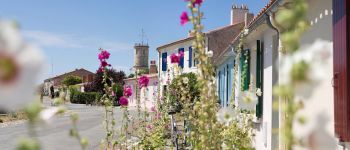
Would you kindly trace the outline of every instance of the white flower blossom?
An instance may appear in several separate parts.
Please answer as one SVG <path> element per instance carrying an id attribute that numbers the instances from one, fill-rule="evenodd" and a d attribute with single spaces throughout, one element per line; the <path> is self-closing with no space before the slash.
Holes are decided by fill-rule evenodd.
<path id="1" fill-rule="evenodd" d="M 38 49 L 28 44 L 23 41 L 17 27 L 15 23 L 0 20 L 0 86 L 0 109 L 9 111 L 14 110 L 21 108 L 34 99 L 34 95 L 36 88 L 36 80 L 43 66 L 44 58 L 42 52 Z"/>
<path id="2" fill-rule="evenodd" d="M 45 122 L 49 122 L 50 119 L 57 114 L 58 114 L 64 111 L 65 109 L 62 107 L 50 107 L 52 108 L 48 108 L 41 111 L 39 115 L 41 120 Z"/>
<path id="3" fill-rule="evenodd" d="M 262 92 L 260 88 L 257 88 L 256 93 L 256 95 L 260 97 L 261 95 L 262 97 Z"/>
<path id="4" fill-rule="evenodd" d="M 183 78 L 183 83 L 187 84 L 189 81 L 190 80 L 186 77 Z"/>
<path id="5" fill-rule="evenodd" d="M 220 123 L 228 126 L 236 117 L 236 113 L 234 109 L 229 107 L 224 107 L 220 109 L 216 115 L 217 119 Z"/>
<path id="6" fill-rule="evenodd" d="M 337 143 L 335 137 L 330 134 L 334 131 L 327 130 L 326 125 L 330 124 L 325 113 L 319 113 L 321 112 L 316 113 L 308 113 L 310 114 L 300 113 L 301 114 L 308 119 L 307 120 L 304 125 L 297 122 L 293 123 L 295 124 L 295 128 L 293 128 L 293 132 L 295 136 L 299 139 L 302 139 L 306 144 L 307 149 L 312 150 L 331 150 L 336 149 L 337 145 Z M 306 106 L 309 107 L 314 107 L 312 106 Z"/>
<path id="7" fill-rule="evenodd" d="M 291 73 L 293 64 L 303 61 L 309 65 L 309 68 L 306 73 L 306 78 L 307 80 L 303 82 L 293 83 L 294 87 L 294 91 L 297 96 L 304 98 L 309 98 L 312 92 L 311 90 L 318 85 L 320 81 L 324 80 L 326 78 L 327 68 L 325 65 L 330 63 L 331 59 L 332 46 L 332 42 L 320 40 L 316 40 L 313 44 L 304 46 L 300 48 L 300 50 L 291 55 L 286 55 L 282 56 L 279 63 L 281 67 L 279 71 L 280 75 L 279 79 L 281 84 L 291 84 L 292 80 L 291 79 Z"/>
<path id="8" fill-rule="evenodd" d="M 207 56 L 210 58 L 213 57 L 213 51 L 211 50 L 207 52 Z"/>
<path id="9" fill-rule="evenodd" d="M 241 109 L 248 110 L 255 110 L 256 106 L 256 105 L 258 102 L 258 98 L 256 94 L 248 91 L 241 91 L 239 94 L 239 105 L 238 105 Z"/>

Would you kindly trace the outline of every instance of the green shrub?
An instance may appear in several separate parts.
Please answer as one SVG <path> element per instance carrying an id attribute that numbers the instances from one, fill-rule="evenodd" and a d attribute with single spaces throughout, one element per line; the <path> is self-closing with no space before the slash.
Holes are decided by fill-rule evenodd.
<path id="1" fill-rule="evenodd" d="M 169 92 L 170 106 L 171 106 L 176 110 L 174 111 L 179 112 L 182 108 L 183 104 L 186 103 L 191 104 L 198 99 L 199 99 L 199 93 L 200 95 L 199 89 L 197 83 L 197 78 L 196 74 L 192 73 L 186 73 L 179 76 L 172 80 L 171 84 L 169 86 Z M 186 93 L 184 92 L 180 92 L 182 91 L 186 91 Z M 185 79 L 187 80 L 185 84 Z"/>
<path id="2" fill-rule="evenodd" d="M 100 99 L 101 95 L 100 93 L 96 92 L 86 92 L 84 93 L 79 91 L 74 88 L 70 89 L 70 99 L 71 103 L 82 104 L 94 104 Z"/>
<path id="3" fill-rule="evenodd" d="M 70 75 L 70 76 L 65 77 L 62 82 L 63 84 L 67 86 L 74 85 L 81 83 L 82 83 L 82 79 L 80 77 L 76 76 L 74 76 Z"/>

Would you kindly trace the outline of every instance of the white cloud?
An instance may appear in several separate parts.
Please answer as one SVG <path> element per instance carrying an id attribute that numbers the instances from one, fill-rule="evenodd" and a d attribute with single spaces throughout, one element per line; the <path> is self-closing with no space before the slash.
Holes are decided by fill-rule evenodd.
<path id="1" fill-rule="evenodd" d="M 24 31 L 23 34 L 23 36 L 31 42 L 32 42 L 42 47 L 50 47 L 69 48 L 82 48 L 85 46 L 80 42 L 78 37 L 74 35 L 64 34 L 58 34 L 42 31 Z"/>
<path id="2" fill-rule="evenodd" d="M 84 48 L 88 48 L 97 49 L 101 47 L 112 51 L 122 51 L 131 50 L 133 49 L 133 45 L 128 43 L 118 42 L 120 41 L 111 41 L 89 37 L 81 37 L 77 35 L 71 34 L 60 34 L 44 31 L 24 31 L 23 34 L 24 37 L 31 42 L 41 47 L 52 48 L 75 48 L 79 49 Z"/>

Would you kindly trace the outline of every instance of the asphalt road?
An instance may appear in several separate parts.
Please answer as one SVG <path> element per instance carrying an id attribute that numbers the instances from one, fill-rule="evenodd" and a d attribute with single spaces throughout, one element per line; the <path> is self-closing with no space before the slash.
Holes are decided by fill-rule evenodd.
<path id="1" fill-rule="evenodd" d="M 94 150 L 99 148 L 99 144 L 101 139 L 105 138 L 105 132 L 102 124 L 103 116 L 103 107 L 81 105 L 79 104 L 67 104 L 68 110 L 69 110 L 66 114 L 52 118 L 49 123 L 44 123 L 40 124 L 36 127 L 38 135 L 38 138 L 41 144 L 43 150 L 77 150 L 81 149 L 77 140 L 69 136 L 69 129 L 71 129 L 72 125 L 69 114 L 69 112 L 77 112 L 79 115 L 79 120 L 78 125 L 79 131 L 82 137 L 86 137 L 89 141 L 88 149 Z M 16 145 L 21 138 L 28 136 L 27 125 L 25 121 L 17 123 L 11 123 L 4 127 L 0 127 L 0 150 L 12 150 L 16 149 Z M 122 116 L 121 111 L 119 107 L 115 107 L 115 115 L 117 122 L 116 128 L 120 128 L 120 121 Z M 47 100 L 44 104 L 48 105 Z"/>

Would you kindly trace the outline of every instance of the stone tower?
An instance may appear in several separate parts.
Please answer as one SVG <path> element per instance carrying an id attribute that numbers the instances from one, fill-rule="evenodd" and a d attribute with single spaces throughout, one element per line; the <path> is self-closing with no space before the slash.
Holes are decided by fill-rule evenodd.
<path id="1" fill-rule="evenodd" d="M 149 52 L 149 48 L 148 44 L 138 43 L 136 45 L 135 43 L 134 49 L 135 47 L 134 60 L 134 67 L 136 70 L 140 70 L 144 69 L 148 70 L 148 66 Z"/>

